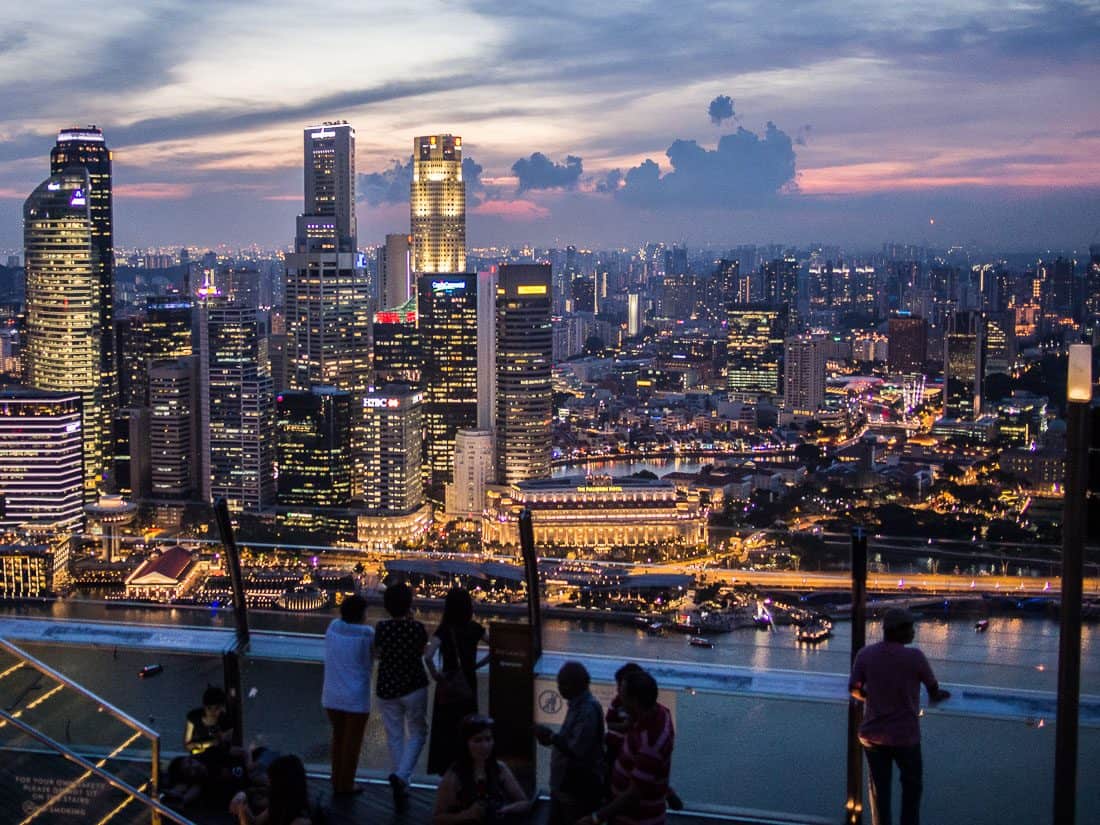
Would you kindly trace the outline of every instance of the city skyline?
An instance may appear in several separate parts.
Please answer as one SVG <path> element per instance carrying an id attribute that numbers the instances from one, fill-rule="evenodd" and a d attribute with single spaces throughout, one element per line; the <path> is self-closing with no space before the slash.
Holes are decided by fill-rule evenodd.
<path id="1" fill-rule="evenodd" d="M 467 168 L 470 246 L 523 243 L 628 246 L 647 239 L 704 243 L 831 241 L 872 246 L 889 239 L 943 246 L 975 240 L 1011 248 L 1079 248 L 1100 239 L 1100 163 L 1096 158 L 1098 105 L 1091 89 L 1100 51 L 1100 9 L 1090 2 L 1053 2 L 1014 6 L 937 3 L 886 9 L 850 3 L 800 9 L 797 15 L 761 4 L 705 4 L 689 14 L 674 6 L 588 8 L 574 3 L 518 9 L 490 2 L 433 4 L 414 20 L 387 4 L 339 9 L 342 31 L 366 44 L 290 70 L 271 57 L 270 42 L 293 30 L 300 54 L 331 40 L 330 22 L 295 9 L 189 3 L 156 9 L 119 1 L 116 26 L 101 32 L 75 14 L 53 16 L 31 8 L 7 11 L 8 34 L 0 44 L 0 136 L 0 247 L 18 247 L 18 207 L 43 174 L 41 159 L 59 129 L 91 122 L 103 128 L 115 153 L 117 245 L 256 243 L 281 249 L 289 242 L 277 229 L 298 214 L 301 147 L 295 138 L 306 124 L 345 118 L 358 128 L 359 237 L 366 247 L 405 227 L 408 212 L 409 138 L 424 134 L 462 134 Z M 72 26 L 91 32 L 79 53 L 60 48 Z M 529 49 L 534 31 L 549 56 Z"/>

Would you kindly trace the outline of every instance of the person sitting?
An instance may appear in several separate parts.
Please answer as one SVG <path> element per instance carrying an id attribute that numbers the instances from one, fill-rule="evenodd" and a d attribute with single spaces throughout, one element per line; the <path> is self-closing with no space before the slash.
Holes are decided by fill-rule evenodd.
<path id="1" fill-rule="evenodd" d="M 212 748 L 216 748 L 222 745 L 228 746 L 232 741 L 233 727 L 226 710 L 226 694 L 222 689 L 215 686 L 208 686 L 203 695 L 201 707 L 193 709 L 187 713 L 184 736 L 184 747 L 192 755 L 201 754 Z"/>
<path id="2" fill-rule="evenodd" d="M 459 726 L 459 745 L 457 758 L 444 775 L 437 792 L 432 825 L 459 825 L 463 823 L 490 823 L 515 822 L 531 808 L 534 800 L 527 798 L 515 777 L 507 766 L 496 759 L 492 718 L 472 713 L 463 718 Z"/>
<path id="3" fill-rule="evenodd" d="M 255 811 L 249 806 L 248 797 L 244 792 L 236 793 L 229 805 L 229 812 L 235 817 L 239 825 L 312 825 L 313 819 L 309 804 L 308 789 L 304 765 L 298 757 L 293 755 L 282 755 L 273 760 L 267 769 L 269 785 L 266 809 Z"/>
<path id="4" fill-rule="evenodd" d="M 167 805 L 179 808 L 185 808 L 193 805 L 200 799 L 208 777 L 206 767 L 196 757 L 189 755 L 180 755 L 170 761 L 167 771 L 167 787 L 162 795 L 162 801 Z"/>

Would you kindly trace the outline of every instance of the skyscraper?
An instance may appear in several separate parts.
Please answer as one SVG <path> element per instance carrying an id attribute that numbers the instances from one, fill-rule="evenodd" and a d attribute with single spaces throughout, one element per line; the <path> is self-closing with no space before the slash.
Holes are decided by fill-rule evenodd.
<path id="1" fill-rule="evenodd" d="M 413 272 L 418 273 L 463 273 L 466 269 L 466 225 L 465 188 L 462 171 L 461 137 L 445 134 L 415 137 L 413 149 L 413 175 L 410 198 L 411 225 L 413 240 Z"/>
<path id="2" fill-rule="evenodd" d="M 379 274 L 379 292 L 380 306 L 386 308 L 401 307 L 414 297 L 415 290 L 412 282 L 413 248 L 413 236 L 404 234 L 386 234 L 385 244 L 379 248 L 378 266 Z"/>
<path id="3" fill-rule="evenodd" d="M 96 499 L 98 488 L 105 482 L 111 455 L 111 418 L 106 398 L 110 381 L 103 375 L 101 269 L 99 265 L 100 246 L 93 242 L 88 171 L 80 165 L 52 175 L 35 189 L 24 205 L 24 227 L 27 317 L 26 369 L 28 384 L 39 389 L 81 394 L 82 398 L 85 494 L 89 501 Z"/>
<path id="4" fill-rule="evenodd" d="M 276 413 L 278 480 L 278 502 L 280 506 L 320 508 L 350 506 L 352 462 L 350 452 L 351 416 L 351 394 L 332 387 L 315 387 L 308 391 L 285 391 L 276 398 Z"/>
<path id="5" fill-rule="evenodd" d="M 287 381 L 291 389 L 308 390 L 314 386 L 332 386 L 360 397 L 370 385 L 370 301 L 368 280 L 362 257 L 356 252 L 354 129 L 343 122 L 307 128 L 304 133 L 305 155 L 305 213 L 298 217 L 295 251 L 286 257 L 286 325 L 290 348 Z M 352 400 L 353 495 L 361 495 L 363 480 L 361 421 L 357 411 L 360 405 Z"/>
<path id="6" fill-rule="evenodd" d="M 927 328 L 925 320 L 919 316 L 904 313 L 888 318 L 888 367 L 893 373 L 908 374 L 923 374 L 927 357 Z"/>
<path id="7" fill-rule="evenodd" d="M 103 133 L 96 125 L 61 129 L 51 153 L 50 174 L 56 175 L 74 168 L 83 168 L 88 176 L 86 195 L 91 226 L 91 242 L 94 252 L 93 268 L 98 287 L 99 367 L 103 413 L 108 425 L 118 405 L 116 346 L 114 334 L 114 266 L 112 154 L 107 145 Z"/>
<path id="8" fill-rule="evenodd" d="M 730 307 L 728 315 L 727 386 L 731 399 L 753 401 L 764 395 L 777 395 L 779 391 L 780 363 L 783 355 L 785 311 L 783 307 L 759 304 L 735 304 Z"/>
<path id="9" fill-rule="evenodd" d="M 479 519 L 485 507 L 485 494 L 488 485 L 494 483 L 496 475 L 494 458 L 493 433 L 487 429 L 459 430 L 456 436 L 454 466 L 454 480 L 446 486 L 446 513 L 448 518 Z"/>
<path id="10" fill-rule="evenodd" d="M 495 364 L 496 399 L 496 465 L 500 482 L 509 484 L 550 475 L 552 398 L 551 368 L 552 352 L 551 309 L 551 265 L 530 265 L 504 265 L 499 268 L 496 296 L 496 341 Z"/>
<path id="11" fill-rule="evenodd" d="M 201 488 L 201 469 L 207 462 L 199 460 L 200 435 L 199 425 L 204 416 L 200 413 L 199 365 L 197 357 L 191 356 L 165 360 L 152 360 L 148 367 L 150 489 L 154 499 L 185 500 L 196 497 Z"/>
<path id="12" fill-rule="evenodd" d="M 389 383 L 420 384 L 423 358 L 420 346 L 415 297 L 402 306 L 374 313 L 373 334 L 373 370 L 376 384 L 380 386 Z"/>
<path id="13" fill-rule="evenodd" d="M 823 338 L 801 335 L 786 339 L 784 365 L 784 405 L 788 410 L 813 414 L 823 406 L 825 386 L 825 350 L 826 342 Z"/>
<path id="14" fill-rule="evenodd" d="M 256 309 L 229 303 L 215 296 L 202 305 L 200 329 L 201 382 L 203 423 L 201 430 L 203 457 L 209 469 L 203 475 L 203 498 L 209 502 L 224 497 L 232 510 L 261 511 L 271 506 L 275 499 L 274 460 L 274 400 L 264 337 Z"/>
<path id="15" fill-rule="evenodd" d="M 963 421 L 974 421 L 981 412 L 981 394 L 983 373 L 983 326 L 980 313 L 972 311 L 956 311 L 948 317 L 944 340 L 944 418 Z"/>
<path id="16" fill-rule="evenodd" d="M 0 390 L 0 502 L 0 528 L 8 529 L 27 524 L 57 524 L 63 529 L 78 529 L 83 525 L 84 513 L 81 394 L 74 392 L 53 392 L 22 388 Z"/>
<path id="17" fill-rule="evenodd" d="M 473 274 L 435 275 L 428 274 L 418 277 L 418 319 L 421 345 L 424 357 L 423 384 L 425 389 L 424 410 L 426 471 L 432 501 L 441 502 L 445 485 L 452 478 L 455 436 L 458 430 L 476 428 L 478 415 L 478 306 L 477 276 Z"/>
<path id="18" fill-rule="evenodd" d="M 410 514 L 422 507 L 425 500 L 421 457 L 422 407 L 424 396 L 422 392 L 404 385 L 390 385 L 368 394 L 363 400 L 367 445 L 368 482 L 364 496 L 364 505 L 375 516 Z"/>

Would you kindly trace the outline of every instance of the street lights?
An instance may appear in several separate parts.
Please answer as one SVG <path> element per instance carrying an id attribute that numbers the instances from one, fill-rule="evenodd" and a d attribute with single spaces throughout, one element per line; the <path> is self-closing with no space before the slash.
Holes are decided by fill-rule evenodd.
<path id="1" fill-rule="evenodd" d="M 1074 825 L 1077 775 L 1082 602 L 1083 549 L 1086 526 L 1086 497 L 1088 467 L 1090 408 L 1092 396 L 1091 347 L 1082 343 L 1070 346 L 1067 391 L 1067 441 L 1064 501 L 1060 637 L 1055 754 L 1054 825 Z"/>

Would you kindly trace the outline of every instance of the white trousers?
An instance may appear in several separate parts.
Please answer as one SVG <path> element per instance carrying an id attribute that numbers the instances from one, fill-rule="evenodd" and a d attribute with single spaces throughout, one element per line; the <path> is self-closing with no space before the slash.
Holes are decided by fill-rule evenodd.
<path id="1" fill-rule="evenodd" d="M 427 711 L 427 686 L 395 699 L 376 699 L 382 718 L 391 760 L 391 772 L 399 777 L 403 782 L 408 783 L 427 739 L 428 728 L 426 715 Z"/>

